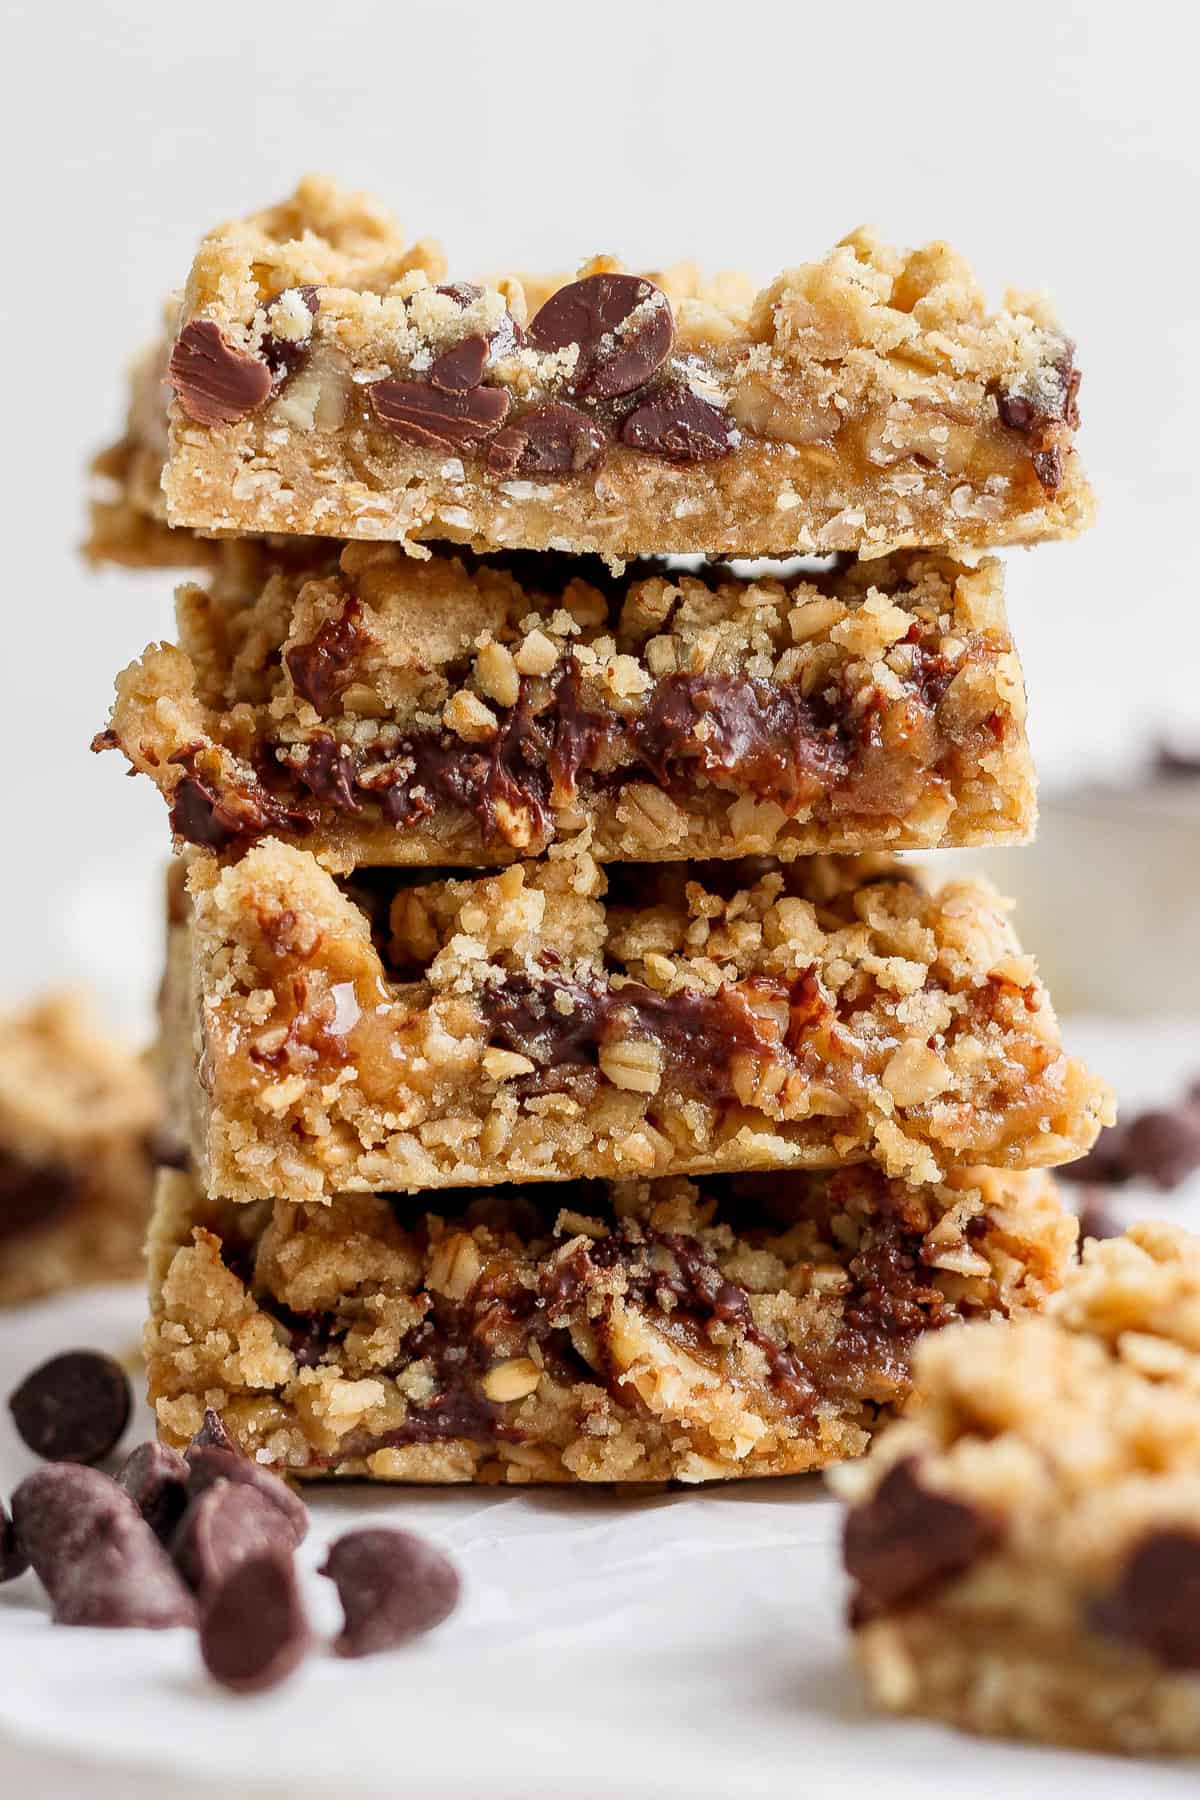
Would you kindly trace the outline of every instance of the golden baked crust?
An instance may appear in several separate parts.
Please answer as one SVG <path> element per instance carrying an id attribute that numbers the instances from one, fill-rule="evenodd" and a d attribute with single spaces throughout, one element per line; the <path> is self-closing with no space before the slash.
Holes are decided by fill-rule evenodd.
<path id="1" fill-rule="evenodd" d="M 1146 1221 L 1115 1240 L 1088 1242 L 1044 1319 L 957 1328 L 916 1351 L 920 1408 L 883 1436 L 867 1464 L 838 1474 L 837 1487 L 852 1504 L 846 1539 L 848 1565 L 856 1580 L 857 1648 L 871 1691 L 888 1708 L 935 1716 L 968 1729 L 1133 1754 L 1200 1753 L 1200 1380 L 1200 1239 L 1170 1225 Z"/>
<path id="2" fill-rule="evenodd" d="M 166 1007 L 172 1059 L 197 1058 L 190 1134 L 200 1178 L 214 1195 L 324 1200 L 337 1192 L 839 1164 L 874 1158 L 893 1176 L 923 1182 L 961 1165 L 1048 1166 L 1082 1154 L 1113 1110 L 1107 1088 L 1063 1052 L 1051 1006 L 992 889 L 956 881 L 932 895 L 885 858 L 804 858 L 788 865 L 730 863 L 599 868 L 589 856 L 557 854 L 492 875 L 424 882 L 379 870 L 343 888 L 307 854 L 269 839 L 226 868 L 199 854 L 191 862 L 192 928 L 176 928 Z"/>
<path id="3" fill-rule="evenodd" d="M 160 1097 L 143 1064 L 98 1030 L 81 995 L 51 995 L 0 1021 L 0 1305 L 13 1304 L 74 1286 L 135 1276 L 139 1272 L 153 1177 L 152 1140 L 160 1119 Z"/>
<path id="4" fill-rule="evenodd" d="M 334 1209 L 206 1201 L 186 1176 L 163 1175 L 151 1239 L 152 1316 L 146 1335 L 150 1394 L 164 1438 L 182 1448 L 212 1407 L 255 1460 L 304 1477 L 344 1475 L 413 1482 L 703 1481 L 797 1472 L 862 1452 L 871 1431 L 906 1399 L 913 1343 L 953 1319 L 1036 1308 L 1061 1281 L 1076 1234 L 1047 1177 L 974 1171 L 943 1187 L 907 1188 L 864 1166 L 830 1175 L 580 1184 L 439 1197 L 434 1211 L 397 1196 L 342 1196 Z"/>
<path id="5" fill-rule="evenodd" d="M 785 579 L 739 579 L 729 570 L 639 573 L 612 580 L 596 562 L 550 557 L 478 565 L 444 553 L 418 563 L 392 546 L 353 545 L 277 565 L 263 550 L 230 545 L 209 587 L 183 587 L 177 595 L 178 645 L 153 645 L 118 678 L 116 704 L 97 748 L 117 747 L 163 791 L 177 838 L 233 857 L 267 834 L 305 847 L 331 870 L 400 864 L 443 866 L 510 862 L 578 834 L 600 861 L 776 855 L 1024 841 L 1031 834 L 1036 806 L 1020 667 L 1008 632 L 999 562 L 969 568 L 939 553 L 916 553 Z"/>
<path id="6" fill-rule="evenodd" d="M 901 253 L 860 230 L 819 261 L 788 270 L 761 293 L 736 275 L 707 280 L 685 265 L 632 280 L 611 258 L 593 258 L 572 282 L 562 275 L 446 284 L 442 253 L 426 241 L 411 246 L 375 202 L 309 177 L 284 204 L 221 227 L 202 242 L 186 286 L 170 363 L 175 389 L 164 481 L 169 523 L 210 533 L 287 532 L 402 541 L 448 539 L 484 551 L 522 547 L 599 553 L 613 562 L 653 553 L 784 555 L 849 550 L 868 556 L 911 545 L 992 546 L 1073 535 L 1091 520 L 1092 499 L 1073 447 L 1078 379 L 1071 351 L 1043 301 L 1013 294 L 991 312 L 968 266 L 943 243 Z"/>

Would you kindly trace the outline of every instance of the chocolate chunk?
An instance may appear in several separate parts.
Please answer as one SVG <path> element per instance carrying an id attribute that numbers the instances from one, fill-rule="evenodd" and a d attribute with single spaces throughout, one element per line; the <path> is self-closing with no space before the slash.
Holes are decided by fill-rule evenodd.
<path id="1" fill-rule="evenodd" d="M 216 1448 L 241 1455 L 239 1448 L 225 1426 L 221 1415 L 212 1408 L 206 1408 L 200 1431 L 193 1437 L 188 1447 L 189 1453 L 209 1448 Z"/>
<path id="2" fill-rule="evenodd" d="M 17 1542 L 15 1529 L 6 1508 L 0 1502 L 0 1584 L 13 1580 L 29 1567 L 29 1560 Z"/>
<path id="3" fill-rule="evenodd" d="M 311 335 L 301 342 L 267 333 L 262 342 L 261 353 L 268 366 L 275 391 L 306 362 L 311 350 Z M 279 292 L 262 303 L 268 309 L 288 293 L 295 293 L 315 320 L 319 310 L 319 290 L 315 285 L 305 284 Z"/>
<path id="4" fill-rule="evenodd" d="M 523 414 L 498 434 L 488 446 L 487 467 L 490 474 L 500 477 L 576 473 L 595 467 L 603 457 L 606 445 L 605 434 L 595 422 L 580 410 L 564 403 L 548 403 Z"/>
<path id="5" fill-rule="evenodd" d="M 1200 1669 L 1200 1535 L 1183 1527 L 1157 1529 L 1137 1547 L 1123 1569 L 1115 1590 L 1093 1607 L 1092 1618 L 1097 1629 L 1147 1650 L 1169 1669 Z"/>
<path id="6" fill-rule="evenodd" d="M 681 771 L 692 781 L 695 772 L 772 799 L 789 811 L 846 777 L 850 751 L 837 732 L 820 724 L 816 708 L 796 686 L 744 675 L 673 675 L 657 683 L 633 731 L 634 749 L 660 785 L 669 789 Z"/>
<path id="7" fill-rule="evenodd" d="M 463 339 L 440 354 L 430 366 L 428 378 L 432 386 L 446 392 L 461 393 L 477 387 L 482 379 L 488 357 L 488 342 L 482 335 L 474 334 Z"/>
<path id="8" fill-rule="evenodd" d="M 361 625 L 362 607 L 358 600 L 352 596 L 344 605 L 338 617 L 325 620 L 311 640 L 291 646 L 285 653 L 284 661 L 296 693 L 324 718 L 332 711 L 335 699 L 354 678 L 354 665 L 371 639 Z"/>
<path id="9" fill-rule="evenodd" d="M 621 425 L 621 441 L 632 449 L 677 461 L 688 462 L 717 459 L 728 453 L 739 442 L 739 435 L 728 416 L 685 385 L 672 384 L 662 388 L 628 414 Z"/>
<path id="10" fill-rule="evenodd" d="M 35 1166 L 6 1151 L 0 1150 L 0 1241 L 43 1229 L 67 1215 L 80 1196 L 82 1185 L 78 1175 L 71 1170 L 48 1163 Z"/>
<path id="11" fill-rule="evenodd" d="M 129 1456 L 117 1474 L 117 1483 L 132 1499 L 158 1539 L 164 1543 L 170 1542 L 187 1507 L 189 1470 L 184 1456 L 156 1440 L 139 1445 Z"/>
<path id="12" fill-rule="evenodd" d="M 469 449 L 483 442 L 499 428 L 509 411 L 510 401 L 505 389 L 479 386 L 461 394 L 440 392 L 425 382 L 387 378 L 372 384 L 367 391 L 371 407 L 380 424 L 401 441 L 417 448 L 454 452 Z"/>
<path id="13" fill-rule="evenodd" d="M 190 1502 L 172 1541 L 174 1562 L 188 1584 L 203 1600 L 217 1589 L 240 1563 L 278 1549 L 290 1554 L 298 1540 L 292 1524 L 285 1513 L 256 1487 L 220 1478 L 201 1490 Z"/>
<path id="14" fill-rule="evenodd" d="M 588 276 L 558 290 L 545 302 L 528 327 L 527 340 L 537 351 L 552 352 L 577 344 L 579 354 L 568 384 L 575 394 L 597 401 L 610 400 L 634 392 L 651 378 L 670 354 L 674 333 L 672 310 L 664 292 L 643 277 L 616 272 Z"/>
<path id="15" fill-rule="evenodd" d="M 1078 1210 L 1078 1217 L 1080 1241 L 1086 1238 L 1109 1239 L 1123 1235 L 1124 1224 L 1106 1203 L 1101 1190 L 1088 1187 L 1084 1192 Z"/>
<path id="16" fill-rule="evenodd" d="M 306 1506 L 283 1480 L 236 1450 L 224 1449 L 217 1445 L 203 1445 L 196 1441 L 184 1454 L 189 1467 L 189 1493 L 193 1500 L 219 1480 L 249 1486 L 275 1506 L 287 1521 L 297 1545 L 303 1542 L 308 1530 L 308 1514 Z"/>
<path id="17" fill-rule="evenodd" d="M 43 1468 L 22 1482 L 13 1496 L 13 1518 L 19 1549 L 27 1556 L 52 1601 L 56 1622 L 70 1625 L 158 1629 L 195 1623 L 195 1605 L 162 1546 L 130 1497 L 116 1482 L 98 1470 L 60 1463 Z"/>
<path id="18" fill-rule="evenodd" d="M 858 1586 L 851 1622 L 856 1623 L 907 1604 L 961 1573 L 993 1546 L 999 1534 L 997 1523 L 978 1509 L 921 1485 L 918 1459 L 910 1456 L 889 1469 L 871 1500 L 849 1512 L 844 1525 L 843 1556 L 846 1569 Z"/>
<path id="19" fill-rule="evenodd" d="M 8 1399 L 18 1433 L 29 1448 L 50 1462 L 97 1463 L 113 1450 L 128 1425 L 133 1400 L 129 1380 L 118 1362 L 103 1353 L 85 1350 L 62 1353 L 35 1369 Z"/>
<path id="20" fill-rule="evenodd" d="M 290 1553 L 275 1550 L 239 1563 L 212 1596 L 204 1610 L 200 1630 L 200 1650 L 209 1673 L 224 1686 L 239 1692 L 265 1691 L 286 1680 L 308 1652 L 312 1641 Z"/>
<path id="21" fill-rule="evenodd" d="M 228 344 L 215 321 L 198 319 L 186 325 L 173 346 L 167 373 L 184 412 L 195 422 L 208 426 L 237 423 L 262 406 L 270 396 L 274 380 L 266 362 Z"/>
<path id="22" fill-rule="evenodd" d="M 390 1528 L 370 1528 L 350 1532 L 334 1542 L 320 1571 L 335 1582 L 345 1615 L 344 1629 L 333 1647 L 340 1656 L 357 1657 L 396 1648 L 440 1624 L 456 1608 L 461 1590 L 458 1572 L 442 1551 L 414 1534 Z"/>

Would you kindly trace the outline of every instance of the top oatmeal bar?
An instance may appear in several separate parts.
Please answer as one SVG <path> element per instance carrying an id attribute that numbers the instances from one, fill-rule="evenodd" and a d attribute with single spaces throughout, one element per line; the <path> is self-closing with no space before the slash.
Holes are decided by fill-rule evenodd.
<path id="1" fill-rule="evenodd" d="M 1011 295 L 991 312 L 968 266 L 943 243 L 901 253 L 859 230 L 818 261 L 789 269 L 759 293 L 740 275 L 705 279 L 689 264 L 644 275 L 598 255 L 571 277 L 503 275 L 485 283 L 447 282 L 443 254 L 427 240 L 408 245 L 387 211 L 322 179 L 309 178 L 282 204 L 220 227 L 202 242 L 183 295 L 167 365 L 173 395 L 163 482 L 168 523 L 208 533 L 295 533 L 403 541 L 449 540 L 483 550 L 522 548 L 597 552 L 612 561 L 658 553 L 783 555 L 851 550 L 870 557 L 903 546 L 989 546 L 1071 536 L 1089 523 L 1092 499 L 1073 447 L 1078 380 L 1071 347 L 1041 300 Z"/>

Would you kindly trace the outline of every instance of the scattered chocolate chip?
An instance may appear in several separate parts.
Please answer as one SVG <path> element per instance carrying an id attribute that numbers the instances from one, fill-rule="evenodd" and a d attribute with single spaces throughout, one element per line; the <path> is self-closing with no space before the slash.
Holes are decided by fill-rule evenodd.
<path id="1" fill-rule="evenodd" d="M 51 1359 L 30 1373 L 9 1399 L 10 1410 L 22 1440 L 33 1452 L 51 1462 L 97 1463 L 113 1450 L 128 1425 L 132 1404 L 131 1386 L 121 1365 L 108 1355 L 92 1351 L 69 1351 Z"/>
<path id="2" fill-rule="evenodd" d="M 498 323 L 487 339 L 487 362 L 493 362 L 510 354 L 524 343 L 524 334 L 506 306 Z M 480 287 L 469 283 L 440 284 L 435 291 L 453 299 L 464 311 L 480 298 L 484 290 Z"/>
<path id="3" fill-rule="evenodd" d="M 369 1528 L 347 1533 L 333 1544 L 320 1571 L 335 1582 L 345 1616 L 344 1628 L 334 1647 L 341 1656 L 358 1657 L 396 1648 L 443 1622 L 457 1606 L 461 1585 L 457 1570 L 441 1550 L 412 1533 L 390 1528 Z"/>
<path id="4" fill-rule="evenodd" d="M 275 391 L 307 361 L 311 348 L 311 334 L 301 342 L 279 336 L 269 332 L 262 340 L 261 353 L 271 374 Z M 306 284 L 279 292 L 262 303 L 268 309 L 293 292 L 315 319 L 319 311 L 319 291 L 316 285 Z"/>
<path id="5" fill-rule="evenodd" d="M 664 387 L 629 413 L 621 424 L 621 441 L 631 448 L 672 460 L 688 462 L 717 459 L 728 453 L 738 442 L 737 430 L 727 415 L 686 386 L 672 384 Z"/>
<path id="6" fill-rule="evenodd" d="M 169 1544 L 187 1507 L 189 1470 L 184 1457 L 169 1447 L 155 1440 L 139 1445 L 128 1457 L 116 1476 L 117 1483 L 132 1499 L 160 1542 Z"/>
<path id="7" fill-rule="evenodd" d="M 195 1605 L 160 1543 L 128 1494 L 113 1479 L 94 1469 L 58 1462 L 36 1472 L 20 1484 L 13 1497 L 13 1518 L 18 1546 L 28 1558 L 51 1599 L 56 1622 L 69 1625 L 158 1629 L 195 1623 Z"/>
<path id="8" fill-rule="evenodd" d="M 209 1673 L 227 1688 L 242 1692 L 264 1691 L 278 1685 L 291 1674 L 311 1648 L 311 1633 L 304 1611 L 291 1554 L 277 1549 L 240 1562 L 222 1583 L 204 1609 L 200 1629 L 200 1650 Z"/>
<path id="9" fill-rule="evenodd" d="M 0 1241 L 43 1229 L 66 1215 L 81 1195 L 82 1186 L 79 1176 L 73 1171 L 51 1164 L 35 1165 L 0 1149 Z"/>
<path id="10" fill-rule="evenodd" d="M 1092 1616 L 1097 1629 L 1146 1649 L 1168 1668 L 1200 1669 L 1200 1535 L 1181 1527 L 1158 1529 L 1134 1550 L 1113 1592 L 1095 1605 Z"/>
<path id="11" fill-rule="evenodd" d="M 591 275 L 557 290 L 540 309 L 528 328 L 527 340 L 537 351 L 552 352 L 577 344 L 579 354 L 568 385 L 574 393 L 596 401 L 609 400 L 634 392 L 651 378 L 670 354 L 674 335 L 672 310 L 665 294 L 646 278 L 620 272 Z"/>
<path id="12" fill-rule="evenodd" d="M 219 1480 L 249 1486 L 258 1492 L 284 1515 L 293 1533 L 295 1545 L 303 1542 L 308 1530 L 308 1514 L 306 1506 L 283 1480 L 238 1451 L 194 1443 L 184 1455 L 189 1467 L 189 1494 L 194 1499 Z"/>
<path id="13" fill-rule="evenodd" d="M 1182 1184 L 1200 1167 L 1200 1108 L 1184 1105 L 1173 1109 L 1152 1109 L 1135 1116 L 1127 1125 L 1123 1150 L 1124 1163 L 1131 1175 L 1150 1179 L 1160 1190 L 1168 1191 Z"/>
<path id="14" fill-rule="evenodd" d="M 324 621 L 311 639 L 291 646 L 284 654 L 284 661 L 296 693 L 313 707 L 323 719 L 327 716 L 339 694 L 354 679 L 354 664 L 371 640 L 362 626 L 362 606 L 356 597 L 350 597 L 338 616 Z"/>
<path id="15" fill-rule="evenodd" d="M 274 380 L 266 362 L 228 344 L 214 321 L 197 319 L 186 325 L 173 346 L 168 369 L 169 378 L 184 412 L 195 422 L 208 426 L 237 423 L 262 406 L 270 396 Z"/>
<path id="16" fill-rule="evenodd" d="M 606 440 L 603 430 L 583 412 L 564 403 L 549 403 L 523 414 L 499 433 L 488 445 L 487 464 L 488 472 L 497 477 L 576 473 L 595 467 L 604 455 Z"/>
<path id="17" fill-rule="evenodd" d="M 481 335 L 475 334 L 464 338 L 440 354 L 431 365 L 428 377 L 432 386 L 446 392 L 461 393 L 477 387 L 482 379 L 488 358 L 488 341 Z"/>
<path id="18" fill-rule="evenodd" d="M 0 1584 L 13 1580 L 29 1567 L 29 1559 L 18 1544 L 13 1523 L 5 1507 L 0 1502 Z"/>
<path id="19" fill-rule="evenodd" d="M 240 1454 L 239 1448 L 226 1427 L 220 1414 L 211 1408 L 206 1408 L 200 1431 L 193 1437 L 188 1447 L 189 1453 L 209 1448 L 217 1448 L 230 1452 Z"/>
<path id="20" fill-rule="evenodd" d="M 906 1603 L 964 1571 L 996 1542 L 999 1527 L 987 1515 L 957 1500 L 923 1486 L 918 1477 L 919 1459 L 910 1456 L 889 1469 L 872 1498 L 846 1515 L 843 1539 L 843 1558 L 846 1569 L 858 1586 L 851 1617 L 855 1624 Z"/>
<path id="21" fill-rule="evenodd" d="M 222 1479 L 205 1488 L 192 1499 L 178 1527 L 171 1548 L 176 1567 L 202 1601 L 217 1590 L 238 1564 L 277 1549 L 290 1553 L 298 1542 L 292 1522 L 274 1502 L 253 1486 Z"/>
<path id="22" fill-rule="evenodd" d="M 380 424 L 401 441 L 414 447 L 450 451 L 469 449 L 484 441 L 502 425 L 510 406 L 509 394 L 502 388 L 480 386 L 461 394 L 440 392 L 425 382 L 387 378 L 372 384 L 367 390 L 371 407 Z"/>
<path id="23" fill-rule="evenodd" d="M 1200 776 L 1200 750 L 1183 750 L 1173 745 L 1163 743 L 1157 747 L 1153 769 L 1156 774 L 1169 780 L 1194 780 Z"/>

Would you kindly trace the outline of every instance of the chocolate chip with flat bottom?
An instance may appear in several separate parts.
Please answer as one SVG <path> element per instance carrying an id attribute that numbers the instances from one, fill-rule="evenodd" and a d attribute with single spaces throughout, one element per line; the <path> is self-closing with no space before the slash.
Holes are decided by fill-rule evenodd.
<path id="1" fill-rule="evenodd" d="M 510 408 L 509 394 L 502 388 L 479 386 L 462 393 L 441 392 L 427 383 L 388 377 L 372 384 L 367 390 L 369 403 L 378 422 L 399 440 L 414 447 L 452 452 L 470 449 L 486 440 L 501 426 Z"/>
<path id="2" fill-rule="evenodd" d="M 128 1457 L 116 1476 L 117 1483 L 133 1500 L 144 1518 L 161 1542 L 170 1542 L 187 1507 L 189 1470 L 184 1457 L 168 1446 L 155 1440 L 139 1445 Z"/>
<path id="3" fill-rule="evenodd" d="M 272 372 L 265 361 L 229 344 L 214 321 L 199 319 L 189 322 L 178 337 L 171 352 L 168 375 L 183 411 L 196 423 L 207 426 L 238 423 L 266 403 L 273 388 Z"/>
<path id="4" fill-rule="evenodd" d="M 629 448 L 675 461 L 690 462 L 719 459 L 731 451 L 738 441 L 738 432 L 727 415 L 689 388 L 680 384 L 669 384 L 645 400 L 625 417 L 621 427 L 621 441 Z"/>
<path id="5" fill-rule="evenodd" d="M 277 1549 L 290 1553 L 297 1543 L 295 1528 L 282 1510 L 255 1487 L 220 1479 L 194 1497 L 179 1524 L 171 1547 L 174 1563 L 191 1589 L 203 1599 L 215 1592 L 239 1564 Z"/>
<path id="6" fill-rule="evenodd" d="M 284 1481 L 237 1450 L 224 1449 L 217 1445 L 194 1444 L 184 1453 L 189 1469 L 189 1494 L 193 1499 L 220 1480 L 243 1484 L 256 1490 L 279 1510 L 290 1526 L 295 1544 L 303 1542 L 308 1530 L 309 1520 L 307 1507 Z"/>
<path id="7" fill-rule="evenodd" d="M 414 1534 L 391 1528 L 369 1528 L 345 1534 L 332 1545 L 320 1572 L 335 1582 L 345 1617 L 344 1629 L 333 1647 L 340 1656 L 358 1657 L 396 1648 L 442 1623 L 457 1606 L 461 1586 L 458 1571 L 442 1551 Z"/>
<path id="8" fill-rule="evenodd" d="M 503 429 L 488 445 L 487 466 L 489 473 L 498 477 L 514 476 L 555 475 L 581 472 L 595 467 L 603 457 L 606 446 L 605 434 L 598 424 L 581 411 L 564 403 L 549 403 L 526 412 Z"/>
<path id="9" fill-rule="evenodd" d="M 113 1450 L 128 1425 L 132 1404 L 131 1386 L 123 1369 L 112 1357 L 96 1351 L 78 1350 L 58 1355 L 31 1372 L 10 1397 L 9 1406 L 17 1429 L 26 1446 L 48 1461 L 91 1464 L 100 1461 Z"/>
<path id="10" fill-rule="evenodd" d="M 312 1635 L 303 1607 L 292 1556 L 277 1549 L 239 1563 L 217 1589 L 203 1610 L 200 1629 L 200 1650 L 209 1673 L 224 1686 L 238 1692 L 261 1692 L 277 1686 L 293 1672 L 311 1647 Z"/>
<path id="11" fill-rule="evenodd" d="M 19 1485 L 11 1502 L 17 1547 L 29 1560 L 52 1601 L 56 1623 L 115 1628 L 160 1629 L 195 1623 L 195 1604 L 166 1553 L 129 1494 L 102 1471 L 59 1462 L 36 1472 Z"/>
<path id="12" fill-rule="evenodd" d="M 671 305 L 662 290 L 642 276 L 616 272 L 590 275 L 557 290 L 543 304 L 528 328 L 527 340 L 532 347 L 547 354 L 577 345 L 578 356 L 568 384 L 574 394 L 596 401 L 616 399 L 644 386 L 669 356 L 675 335 Z"/>
<path id="13" fill-rule="evenodd" d="M 204 1414 L 201 1428 L 192 1439 L 188 1447 L 189 1452 L 210 1448 L 219 1448 L 223 1450 L 240 1454 L 239 1446 L 235 1442 L 225 1425 L 222 1416 L 212 1408 L 207 1408 Z"/>
<path id="14" fill-rule="evenodd" d="M 978 1509 L 924 1485 L 919 1478 L 919 1459 L 910 1456 L 892 1466 L 869 1501 L 847 1513 L 843 1538 L 843 1561 L 858 1589 L 852 1605 L 852 1623 L 856 1624 L 908 1602 L 964 1571 L 993 1545 L 998 1535 L 998 1523 Z"/>
<path id="15" fill-rule="evenodd" d="M 429 367 L 428 378 L 432 386 L 445 392 L 460 393 L 477 387 L 482 379 L 488 357 L 488 342 L 483 336 L 476 334 L 464 338 L 441 353 Z"/>

